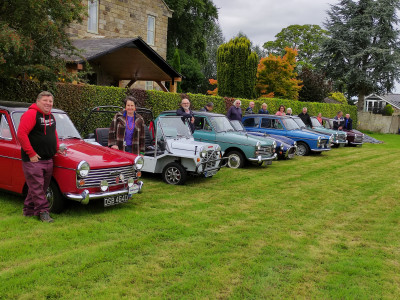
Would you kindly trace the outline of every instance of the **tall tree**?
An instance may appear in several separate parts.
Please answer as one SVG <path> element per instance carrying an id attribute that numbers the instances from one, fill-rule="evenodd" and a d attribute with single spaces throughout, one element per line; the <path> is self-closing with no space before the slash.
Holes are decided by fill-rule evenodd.
<path id="1" fill-rule="evenodd" d="M 64 54 L 70 55 L 78 53 L 72 45 L 65 31 L 68 25 L 74 21 L 81 21 L 85 8 L 82 4 L 81 0 L 63 0 L 57 1 L 35 0 L 0 1 L 0 76 L 7 77 L 29 76 L 42 82 L 49 81 L 57 81 L 60 76 L 67 79 L 70 74 L 66 72 L 65 62 L 60 56 Z"/>
<path id="2" fill-rule="evenodd" d="M 250 99 L 255 97 L 255 87 L 258 57 L 255 52 L 251 51 L 250 42 L 246 37 L 237 37 L 222 45 L 218 48 L 217 63 L 218 94 L 222 96 L 244 98 Z"/>
<path id="3" fill-rule="evenodd" d="M 173 56 L 172 66 L 176 71 L 180 73 L 181 71 L 181 63 L 179 49 L 175 49 L 174 58 Z M 177 82 L 177 92 L 180 93 L 182 92 L 181 86 L 181 82 Z"/>
<path id="4" fill-rule="evenodd" d="M 332 81 L 326 79 L 325 74 L 321 72 L 316 70 L 312 70 L 304 66 L 298 76 L 301 81 L 303 86 L 299 92 L 299 101 L 308 102 L 322 102 L 329 94 L 332 90 Z"/>
<path id="5" fill-rule="evenodd" d="M 167 50 L 167 61 L 172 62 L 176 47 L 180 50 L 181 58 L 183 63 L 183 57 L 188 64 L 200 68 L 201 77 L 197 69 L 193 71 L 184 67 L 182 62 L 182 74 L 184 78 L 181 86 L 184 92 L 197 92 L 204 83 L 205 77 L 202 70 L 207 61 L 207 54 L 206 47 L 207 43 L 206 36 L 213 28 L 214 24 L 218 17 L 218 11 L 212 0 L 164 0 L 173 11 L 172 17 L 169 21 L 168 27 Z M 191 89 L 196 85 L 196 90 Z M 184 81 L 191 81 L 186 83 Z M 198 82 L 195 80 L 201 80 Z"/>
<path id="6" fill-rule="evenodd" d="M 262 97 L 274 97 L 290 99 L 298 99 L 298 94 L 301 87 L 301 80 L 296 79 L 297 73 L 295 72 L 296 62 L 297 50 L 290 48 L 286 48 L 286 54 L 282 57 L 271 54 L 267 57 L 260 60 L 257 71 L 257 90 Z"/>
<path id="7" fill-rule="evenodd" d="M 290 48 L 298 50 L 298 66 L 305 66 L 308 68 L 314 68 L 318 65 L 320 53 L 323 41 L 327 38 L 327 31 L 323 29 L 318 25 L 305 24 L 307 25 L 291 25 L 282 29 L 276 36 L 276 40 L 266 42 L 263 46 L 268 54 L 273 54 L 276 56 L 283 56 L 285 53 L 285 48 Z"/>
<path id="8" fill-rule="evenodd" d="M 358 96 L 358 109 L 362 110 L 365 96 L 372 92 L 381 93 L 389 93 L 394 87 L 394 83 L 399 80 L 400 57 L 399 38 L 399 19 L 396 13 L 400 8 L 400 2 L 396 0 L 342 0 L 336 5 L 331 5 L 325 25 L 330 33 L 331 38 L 325 41 L 323 49 L 323 58 L 327 64 L 326 73 L 336 80 L 340 80 L 346 83 L 348 96 Z"/>

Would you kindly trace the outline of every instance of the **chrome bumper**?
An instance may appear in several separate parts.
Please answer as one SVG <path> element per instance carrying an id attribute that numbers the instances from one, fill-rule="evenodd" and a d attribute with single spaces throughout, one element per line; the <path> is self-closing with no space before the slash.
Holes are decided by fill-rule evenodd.
<path id="1" fill-rule="evenodd" d="M 83 204 L 88 204 L 90 200 L 100 199 L 103 198 L 128 194 L 129 190 L 128 188 L 124 188 L 116 191 L 112 191 L 97 193 L 90 193 L 86 188 L 81 194 L 65 193 L 64 195 L 67 199 L 79 202 Z M 143 185 L 143 181 L 139 181 L 136 183 L 137 187 L 134 192 L 135 194 L 141 191 Z"/>
<path id="2" fill-rule="evenodd" d="M 320 152 L 329 151 L 332 149 L 330 148 L 326 148 L 322 149 L 311 149 L 311 151 L 316 152 Z"/>
<path id="3" fill-rule="evenodd" d="M 277 159 L 277 155 L 275 152 L 274 155 L 271 157 L 263 157 L 260 155 L 254 158 L 246 158 L 250 161 L 253 162 L 270 161 L 275 160 Z"/>

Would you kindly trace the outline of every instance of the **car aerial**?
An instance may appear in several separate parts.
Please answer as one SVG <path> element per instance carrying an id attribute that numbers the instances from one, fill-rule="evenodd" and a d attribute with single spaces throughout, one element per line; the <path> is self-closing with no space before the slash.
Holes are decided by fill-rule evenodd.
<path id="1" fill-rule="evenodd" d="M 146 124 L 151 126 L 145 126 L 145 151 L 143 156 L 144 164 L 142 171 L 157 174 L 161 174 L 164 181 L 169 184 L 180 185 L 185 183 L 187 179 L 187 175 L 210 177 L 214 176 L 224 165 L 220 145 L 195 141 L 187 124 L 183 123 L 180 117 L 176 116 L 162 116 L 153 121 L 152 111 L 144 108 L 137 108 L 136 110 L 144 119 Z M 108 146 L 108 136 L 109 128 L 95 128 L 94 140 L 102 146 Z M 115 109 L 121 110 L 121 107 L 109 106 L 94 107 L 86 119 L 91 119 L 92 113 L 108 113 L 113 112 L 112 116 L 116 113 Z M 154 136 L 152 131 L 148 127 L 155 129 Z"/>
<path id="2" fill-rule="evenodd" d="M 138 181 L 143 165 L 143 157 L 123 155 L 118 151 L 87 143 L 81 137 L 69 117 L 64 111 L 57 109 L 51 109 L 56 120 L 58 137 L 60 141 L 60 149 L 63 153 L 54 155 L 54 168 L 51 182 L 46 194 L 52 212 L 60 213 L 64 208 L 67 199 L 86 204 L 95 199 L 103 199 L 105 207 L 127 202 L 132 196 L 140 191 L 143 185 L 142 181 Z M 21 117 L 31 104 L 6 101 L 0 101 L 0 164 L 4 171 L 0 173 L 0 189 L 22 195 L 27 193 L 27 187 L 22 169 L 21 148 L 16 136 Z"/>
<path id="3" fill-rule="evenodd" d="M 262 114 L 252 114 L 250 115 L 245 115 L 242 119 L 243 125 L 247 131 L 255 132 L 259 132 L 278 135 L 287 137 L 297 142 L 297 154 L 301 156 L 307 155 L 311 152 L 319 153 L 331 150 L 330 143 L 331 145 L 331 137 L 326 135 L 317 134 L 312 132 L 302 131 L 295 121 L 290 116 L 282 116 Z"/>
<path id="4" fill-rule="evenodd" d="M 357 130 L 353 129 L 354 130 L 341 130 L 346 133 L 347 137 L 348 144 L 346 145 L 353 146 L 362 146 L 364 138 L 364 134 Z M 330 129 L 335 130 L 333 125 L 334 119 L 327 118 L 322 116 L 323 126 L 326 128 Z M 340 130 L 336 130 L 336 131 L 341 132 Z"/>
<path id="5" fill-rule="evenodd" d="M 274 140 L 276 144 L 275 152 L 277 153 L 278 159 L 290 159 L 294 157 L 296 153 L 297 149 L 297 142 L 293 140 L 286 137 L 257 132 L 246 131 L 241 121 L 235 120 L 230 120 L 232 125 L 237 132 L 241 132 L 243 134 L 249 134 L 258 137 L 259 139 L 266 138 Z"/>
<path id="6" fill-rule="evenodd" d="M 311 120 L 313 127 L 311 128 L 306 126 L 304 122 L 302 121 L 300 117 L 296 116 L 291 116 L 291 117 L 299 126 L 302 130 L 308 130 L 308 131 L 322 134 L 327 135 L 332 137 L 331 142 L 332 140 L 332 145 L 339 147 L 347 144 L 346 133 L 342 131 L 337 131 L 329 129 L 323 127 L 316 118 L 312 117 Z"/>
<path id="7" fill-rule="evenodd" d="M 227 164 L 229 168 L 240 168 L 244 166 L 246 161 L 255 163 L 262 165 L 263 163 L 270 164 L 277 156 L 275 152 L 276 145 L 275 141 L 268 139 L 262 141 L 250 135 L 244 135 L 238 132 L 236 132 L 229 120 L 225 115 L 207 112 L 198 111 L 194 111 L 195 121 L 195 130 L 193 134 L 195 140 L 204 142 L 215 143 L 221 147 L 224 157 L 228 157 Z M 165 111 L 159 115 L 176 115 L 176 111 Z"/>

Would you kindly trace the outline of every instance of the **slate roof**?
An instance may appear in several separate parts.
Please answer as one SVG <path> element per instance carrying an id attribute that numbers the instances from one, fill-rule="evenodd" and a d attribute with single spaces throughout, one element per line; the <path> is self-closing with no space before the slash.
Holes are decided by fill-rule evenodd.
<path id="1" fill-rule="evenodd" d="M 366 97 L 365 96 L 365 100 L 368 100 L 369 98 L 376 99 L 376 98 L 381 99 L 385 101 L 398 109 L 400 109 L 400 94 L 390 94 L 380 95 L 372 94 Z"/>

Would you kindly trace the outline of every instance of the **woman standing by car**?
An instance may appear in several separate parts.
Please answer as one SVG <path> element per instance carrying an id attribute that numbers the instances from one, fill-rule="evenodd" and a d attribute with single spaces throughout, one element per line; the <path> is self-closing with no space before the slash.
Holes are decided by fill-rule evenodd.
<path id="1" fill-rule="evenodd" d="M 278 110 L 275 115 L 281 116 L 285 116 L 286 115 L 285 111 L 285 107 L 284 105 L 280 105 Z"/>
<path id="2" fill-rule="evenodd" d="M 145 149 L 145 133 L 144 120 L 136 111 L 135 98 L 129 96 L 124 99 L 125 110 L 117 113 L 112 120 L 110 127 L 108 141 L 108 146 L 114 149 L 117 149 L 139 155 L 144 153 Z"/>

